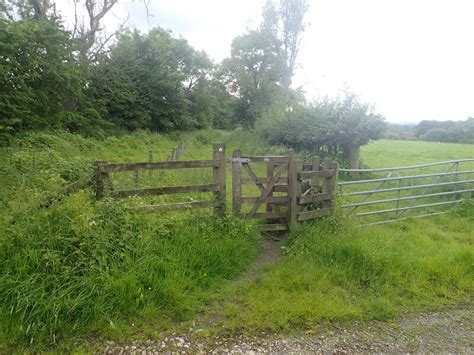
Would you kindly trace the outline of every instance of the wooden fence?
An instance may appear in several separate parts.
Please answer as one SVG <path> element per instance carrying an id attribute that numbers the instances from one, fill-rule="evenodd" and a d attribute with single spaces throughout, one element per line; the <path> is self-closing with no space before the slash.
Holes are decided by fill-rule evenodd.
<path id="1" fill-rule="evenodd" d="M 188 193 L 198 193 L 209 192 L 213 194 L 213 200 L 170 203 L 164 203 L 152 205 L 141 206 L 140 208 L 153 211 L 178 210 L 213 208 L 215 215 L 220 216 L 224 214 L 226 208 L 225 157 L 225 144 L 213 144 L 213 156 L 212 160 L 170 161 L 135 163 L 109 163 L 106 161 L 98 161 L 94 163 L 96 175 L 96 195 L 97 199 L 101 199 L 105 197 L 124 198 L 135 196 L 155 196 Z M 166 186 L 129 189 L 115 190 L 109 175 L 111 173 L 124 172 L 131 171 L 136 172 L 146 170 L 195 169 L 200 169 L 203 168 L 212 168 L 213 174 L 213 183 L 209 184 Z"/>
<path id="2" fill-rule="evenodd" d="M 254 218 L 264 220 L 265 224 L 260 224 L 261 231 L 285 231 L 304 221 L 330 215 L 333 209 L 334 191 L 338 173 L 337 163 L 326 159 L 321 166 L 319 157 L 313 157 L 311 164 L 304 164 L 302 160 L 297 160 L 293 150 L 289 150 L 286 156 L 242 156 L 240 150 L 235 150 L 230 161 L 232 165 L 232 205 L 234 214 L 244 218 Z M 104 161 L 95 162 L 97 200 L 105 197 L 124 198 L 135 196 L 152 196 L 176 194 L 209 192 L 213 194 L 213 200 L 154 204 L 139 207 L 152 211 L 185 210 L 192 209 L 213 208 L 216 216 L 224 215 L 226 208 L 226 185 L 225 144 L 213 144 L 213 160 L 167 161 L 153 162 L 151 154 L 147 163 L 110 163 Z M 148 170 L 191 169 L 213 168 L 213 182 L 209 184 L 151 187 L 127 189 L 115 190 L 109 174 L 114 173 L 132 171 L 136 177 L 139 171 Z M 243 196 L 242 190 L 244 185 L 255 185 L 259 195 Z M 265 171 L 266 176 L 259 178 L 255 164 L 262 164 L 260 171 Z M 250 211 L 243 211 L 243 205 L 250 205 Z"/>

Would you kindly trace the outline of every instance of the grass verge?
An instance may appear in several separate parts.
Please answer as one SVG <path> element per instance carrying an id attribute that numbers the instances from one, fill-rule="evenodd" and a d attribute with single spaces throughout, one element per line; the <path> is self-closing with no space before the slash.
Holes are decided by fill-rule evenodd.
<path id="1" fill-rule="evenodd" d="M 288 255 L 282 262 L 274 265 L 260 279 L 232 291 L 233 302 L 228 305 L 224 311 L 226 328 L 235 331 L 269 330 L 274 331 L 286 331 L 313 327 L 319 322 L 329 321 L 387 319 L 394 317 L 403 312 L 452 304 L 470 302 L 474 291 L 474 239 L 472 232 L 474 225 L 472 203 L 455 213 L 432 220 L 410 220 L 387 226 L 377 226 L 366 228 L 356 228 L 337 216 L 305 227 L 292 235 L 283 247 Z"/>

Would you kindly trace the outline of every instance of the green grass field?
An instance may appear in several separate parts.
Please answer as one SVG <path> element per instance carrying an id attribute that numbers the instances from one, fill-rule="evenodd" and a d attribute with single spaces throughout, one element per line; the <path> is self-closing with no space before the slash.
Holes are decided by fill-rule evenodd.
<path id="1" fill-rule="evenodd" d="M 65 133 L 29 133 L 0 152 L 0 299 L 0 352 L 54 349 L 69 349 L 74 341 L 94 334 L 119 339 L 129 336 L 171 328 L 181 321 L 192 321 L 199 312 L 212 312 L 207 307 L 212 300 L 221 304 L 215 316 L 222 321 L 212 331 L 241 331 L 268 330 L 285 332 L 316 326 L 319 322 L 374 319 L 387 320 L 403 312 L 469 302 L 474 294 L 474 236 L 474 206 L 468 203 L 447 215 L 421 220 L 408 220 L 391 225 L 357 228 L 345 218 L 338 216 L 306 226 L 293 234 L 280 245 L 285 254 L 282 261 L 268 267 L 258 279 L 235 284 L 231 282 L 250 269 L 258 253 L 261 238 L 252 223 L 228 217 L 213 222 L 193 223 L 181 219 L 195 216 L 192 212 L 149 214 L 138 213 L 133 206 L 151 201 L 136 198 L 95 202 L 91 187 L 63 197 L 60 192 L 72 182 L 91 173 L 92 161 L 129 162 L 147 161 L 149 148 L 153 150 L 154 160 L 164 160 L 182 139 L 186 141 L 185 159 L 210 159 L 212 142 L 221 141 L 227 143 L 227 157 L 238 147 L 245 155 L 285 154 L 286 148 L 271 147 L 247 132 L 201 131 L 182 135 L 168 136 L 139 132 L 123 136 L 96 140 Z M 406 165 L 445 160 L 473 157 L 473 146 L 419 142 L 379 141 L 362 148 L 364 165 L 372 167 Z M 210 171 L 191 172 L 140 174 L 140 186 L 157 186 L 202 182 L 212 176 Z M 116 187 L 131 187 L 134 183 L 134 175 L 113 176 Z M 187 194 L 173 197 L 168 200 L 181 201 L 204 196 Z M 230 165 L 227 176 L 229 203 L 231 194 Z M 256 171 L 263 176 L 263 165 Z"/>
<path id="2" fill-rule="evenodd" d="M 463 144 L 443 143 L 416 141 L 379 140 L 372 142 L 361 148 L 361 156 L 364 166 L 373 168 L 384 167 L 389 167 L 406 166 L 452 160 L 470 158 L 474 158 L 474 145 L 470 144 Z"/>

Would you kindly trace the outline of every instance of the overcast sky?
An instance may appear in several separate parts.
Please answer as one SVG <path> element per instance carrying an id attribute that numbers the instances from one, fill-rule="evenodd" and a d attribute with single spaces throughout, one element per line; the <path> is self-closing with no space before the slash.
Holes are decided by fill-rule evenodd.
<path id="1" fill-rule="evenodd" d="M 389 122 L 417 122 L 425 119 L 448 120 L 463 120 L 470 116 L 474 118 L 474 0 L 309 0 L 310 9 L 307 15 L 308 26 L 303 39 L 294 86 L 302 86 L 309 99 L 341 94 L 345 89 L 355 92 L 365 101 L 374 105 L 377 112 L 383 114 Z M 204 49 L 215 61 L 219 61 L 230 54 L 230 45 L 233 38 L 259 23 L 264 0 L 149 0 L 149 11 L 152 16 L 147 18 L 145 9 L 141 0 L 121 0 L 108 20 L 110 27 L 129 15 L 129 25 L 145 31 L 154 26 L 164 27 L 185 38 L 197 49 Z M 61 12 L 66 15 L 72 11 L 71 0 L 57 0 Z"/>

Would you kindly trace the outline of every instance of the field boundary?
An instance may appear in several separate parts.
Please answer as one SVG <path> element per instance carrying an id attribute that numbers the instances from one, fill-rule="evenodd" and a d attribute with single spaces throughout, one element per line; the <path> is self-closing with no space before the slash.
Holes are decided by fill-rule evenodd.
<path id="1" fill-rule="evenodd" d="M 459 170 L 461 163 L 474 163 L 474 158 L 405 166 L 384 168 L 351 169 L 340 169 L 341 172 L 357 175 L 364 173 L 368 174 L 375 173 L 387 173 L 383 178 L 378 177 L 364 178 L 360 180 L 342 181 L 337 182 L 339 190 L 337 197 L 342 199 L 356 196 L 362 198 L 358 201 L 340 204 L 340 208 L 346 211 L 348 215 L 355 217 L 362 217 L 374 215 L 390 215 L 385 219 L 359 225 L 364 226 L 391 223 L 407 219 L 406 212 L 413 210 L 423 210 L 422 214 L 413 215 L 409 218 L 419 218 L 446 214 L 450 210 L 436 211 L 432 212 L 432 208 L 443 206 L 457 205 L 464 201 L 462 194 L 471 196 L 474 191 L 474 166 L 463 170 Z M 415 174 L 411 172 L 407 175 L 400 175 L 402 171 L 428 168 L 443 167 L 442 171 Z M 356 212 L 361 207 L 392 204 L 396 205 L 389 208 L 373 209 L 362 212 Z M 354 187 L 370 185 L 376 183 L 375 187 L 346 192 L 342 191 L 346 187 Z M 440 201 L 417 204 L 420 199 L 435 199 L 440 197 L 453 199 Z M 396 193 L 395 197 L 384 197 L 373 200 L 369 198 L 379 194 L 387 194 Z M 406 196 L 401 196 L 401 192 L 414 192 L 414 194 Z M 409 201 L 408 205 L 401 207 L 401 202 Z M 420 184 L 416 182 L 424 178 Z M 441 181 L 446 178 L 449 181 Z"/>
<path id="2" fill-rule="evenodd" d="M 184 210 L 208 208 L 212 208 L 215 216 L 222 216 L 225 214 L 226 206 L 225 144 L 213 144 L 213 156 L 211 160 L 192 160 L 184 161 L 172 160 L 157 162 L 133 163 L 109 163 L 106 161 L 98 161 L 94 162 L 95 177 L 96 183 L 96 195 L 97 201 L 105 197 L 120 198 L 125 198 L 135 196 L 152 196 L 178 194 L 185 193 L 208 192 L 212 192 L 212 199 L 188 202 L 166 203 L 151 205 L 140 206 L 139 208 L 143 210 L 155 211 L 174 210 Z M 140 188 L 115 190 L 109 175 L 110 173 L 125 172 L 133 172 L 138 176 L 138 171 L 143 171 L 181 169 L 201 169 L 204 168 L 212 168 L 213 174 L 213 183 L 209 184 L 183 185 Z"/>
<path id="3" fill-rule="evenodd" d="M 262 220 L 259 227 L 262 232 L 275 232 L 291 230 L 303 222 L 333 215 L 337 200 L 339 209 L 351 217 L 359 220 L 358 225 L 363 226 L 396 222 L 410 218 L 420 218 L 449 213 L 451 206 L 458 205 L 474 192 L 474 165 L 460 170 L 460 165 L 474 163 L 474 158 L 397 167 L 357 169 L 339 169 L 338 163 L 328 158 L 321 162 L 320 156 L 312 156 L 310 165 L 297 158 L 294 149 L 289 149 L 287 155 L 271 156 L 246 156 L 237 148 L 228 161 L 231 165 L 232 179 L 232 210 L 234 215 L 241 218 Z M 171 160 L 154 162 L 151 153 L 148 162 L 132 163 L 110 163 L 106 161 L 94 161 L 96 188 L 96 198 L 126 198 L 134 196 L 155 196 L 192 193 L 212 193 L 212 199 L 183 202 L 164 203 L 139 206 L 140 210 L 157 211 L 176 211 L 212 208 L 215 216 L 223 216 L 226 212 L 226 146 L 222 143 L 213 144 L 211 160 Z M 139 171 L 168 170 L 173 169 L 212 169 L 212 183 L 206 182 L 189 185 L 138 187 Z M 133 172 L 136 181 L 135 188 L 114 189 L 109 173 Z M 339 172 L 361 177 L 339 182 Z M 243 193 L 243 187 L 252 185 L 257 194 Z M 419 173 L 415 169 L 432 169 Z M 258 176 L 259 171 L 265 171 L 265 176 Z M 254 168 L 259 164 L 264 164 L 260 170 Z M 441 172 L 431 170 L 442 166 Z M 384 173 L 383 177 L 373 176 L 378 173 Z M 243 212 L 243 205 L 251 208 Z M 385 216 L 375 220 L 372 216 Z M 413 211 L 421 212 L 415 215 L 409 213 Z M 403 175 L 404 171 L 409 171 L 408 175 Z"/>

